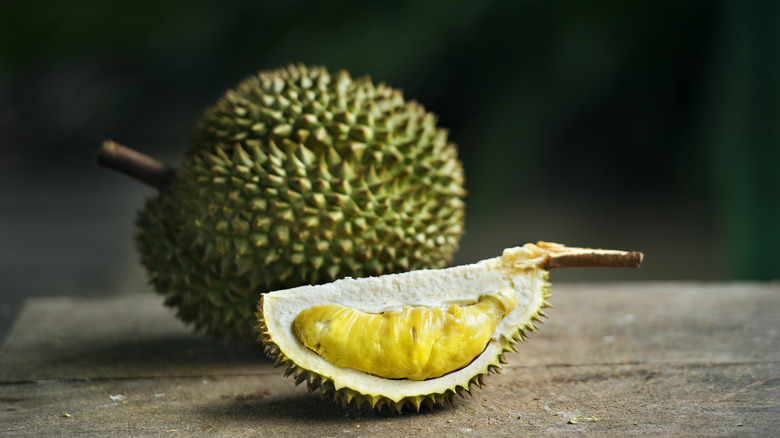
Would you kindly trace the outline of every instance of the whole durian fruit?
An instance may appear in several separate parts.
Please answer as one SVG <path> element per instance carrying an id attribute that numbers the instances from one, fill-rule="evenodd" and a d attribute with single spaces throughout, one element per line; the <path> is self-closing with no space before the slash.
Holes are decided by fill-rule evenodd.
<path id="1" fill-rule="evenodd" d="M 229 91 L 199 120 L 184 161 L 158 193 L 148 199 L 138 217 L 136 239 L 142 262 L 156 291 L 166 296 L 166 304 L 176 308 L 179 317 L 207 334 L 228 339 L 253 340 L 257 304 L 263 292 L 331 281 L 348 276 L 361 277 L 427 268 L 443 268 L 452 258 L 464 229 L 463 174 L 455 146 L 447 141 L 447 132 L 437 126 L 436 117 L 417 103 L 405 101 L 400 91 L 383 84 L 376 85 L 368 78 L 353 80 L 347 72 L 329 73 L 325 68 L 292 65 L 251 76 Z"/>

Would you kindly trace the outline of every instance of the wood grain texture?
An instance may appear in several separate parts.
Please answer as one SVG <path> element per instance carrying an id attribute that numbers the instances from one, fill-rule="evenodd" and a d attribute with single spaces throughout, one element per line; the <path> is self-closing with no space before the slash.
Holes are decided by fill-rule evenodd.
<path id="1" fill-rule="evenodd" d="M 236 349 L 191 333 L 154 295 L 136 295 L 95 300 L 55 299 L 29 300 L 0 353 L 0 435 L 35 436 L 40 434 L 122 436 L 134 435 L 321 436 L 385 436 L 389 433 L 422 436 L 523 435 L 557 435 L 622 436 L 639 434 L 702 436 L 725 435 L 774 436 L 780 400 L 780 285 L 760 284 L 622 283 L 618 284 L 554 285 L 549 318 L 508 360 L 502 374 L 486 377 L 484 388 L 474 388 L 471 396 L 435 410 L 398 415 L 344 409 L 295 385 L 257 351 Z"/>

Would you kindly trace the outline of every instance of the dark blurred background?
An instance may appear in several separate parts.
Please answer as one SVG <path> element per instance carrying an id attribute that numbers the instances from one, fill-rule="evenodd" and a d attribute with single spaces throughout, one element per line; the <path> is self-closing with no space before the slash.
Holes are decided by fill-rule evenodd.
<path id="1" fill-rule="evenodd" d="M 94 163 L 94 155 L 102 140 L 110 138 L 177 165 L 197 118 L 227 89 L 255 71 L 300 62 L 348 70 L 354 77 L 366 75 L 397 87 L 435 113 L 458 146 L 467 176 L 467 229 L 456 264 L 498 255 L 504 247 L 538 240 L 645 251 L 646 261 L 639 271 L 577 270 L 554 272 L 553 281 L 775 280 L 780 272 L 780 1 L 661 0 L 650 2 L 596 1 L 409 1 L 379 2 L 146 0 L 108 1 L 0 2 L 0 339 L 27 296 L 98 296 L 149 291 L 132 242 L 134 214 L 151 189 Z"/>

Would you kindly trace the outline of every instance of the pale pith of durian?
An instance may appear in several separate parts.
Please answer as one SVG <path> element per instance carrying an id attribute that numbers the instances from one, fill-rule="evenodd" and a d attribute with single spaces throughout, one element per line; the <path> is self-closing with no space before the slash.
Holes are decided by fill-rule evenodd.
<path id="1" fill-rule="evenodd" d="M 331 395 L 341 404 L 367 405 L 380 410 L 384 405 L 399 413 L 406 405 L 416 409 L 452 401 L 455 395 L 469 393 L 473 384 L 482 385 L 483 375 L 500 370 L 506 351 L 514 351 L 513 343 L 524 340 L 529 331 L 534 332 L 549 298 L 548 268 L 578 266 L 639 266 L 641 253 L 573 248 L 546 242 L 505 249 L 502 256 L 467 265 L 437 270 L 424 270 L 358 279 L 347 278 L 319 286 L 305 286 L 264 294 L 258 310 L 260 338 L 268 355 L 286 368 L 286 375 L 294 375 L 297 384 L 306 381 L 310 391 L 321 387 L 324 396 Z"/>

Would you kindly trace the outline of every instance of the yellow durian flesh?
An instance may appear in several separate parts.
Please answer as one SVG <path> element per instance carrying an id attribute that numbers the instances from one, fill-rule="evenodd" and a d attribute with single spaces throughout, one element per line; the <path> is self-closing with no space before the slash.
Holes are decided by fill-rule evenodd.
<path id="1" fill-rule="evenodd" d="M 453 304 L 445 309 L 439 307 L 403 306 L 399 309 L 391 309 L 378 313 L 367 313 L 355 308 L 335 304 L 314 306 L 303 310 L 294 320 L 294 328 L 297 338 L 308 348 L 314 351 L 335 366 L 351 368 L 378 376 L 393 379 L 423 380 L 438 377 L 468 365 L 486 346 L 501 319 L 517 307 L 518 301 L 514 289 L 504 288 L 497 292 L 483 294 L 476 303 L 464 306 Z"/>

